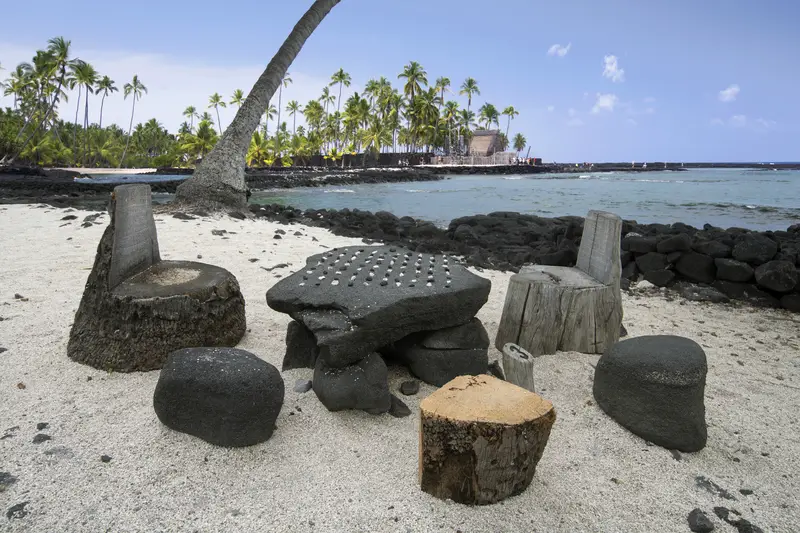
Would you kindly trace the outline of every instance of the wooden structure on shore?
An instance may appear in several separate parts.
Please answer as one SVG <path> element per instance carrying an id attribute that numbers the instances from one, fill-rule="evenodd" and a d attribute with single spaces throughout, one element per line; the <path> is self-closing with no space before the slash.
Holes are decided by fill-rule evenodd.
<path id="1" fill-rule="evenodd" d="M 493 155 L 497 152 L 501 151 L 499 140 L 499 130 L 477 130 L 472 133 L 472 138 L 470 142 L 469 154 L 472 156 L 476 156 L 480 157 Z"/>
<path id="2" fill-rule="evenodd" d="M 602 353 L 619 339 L 622 311 L 620 284 L 621 269 L 620 250 L 621 219 L 614 214 L 591 210 L 586 218 L 576 268 L 537 265 L 525 267 L 510 280 L 502 316 L 495 344 L 500 351 L 508 343 L 515 343 L 535 356 L 563 351 L 575 351 L 585 353 Z"/>

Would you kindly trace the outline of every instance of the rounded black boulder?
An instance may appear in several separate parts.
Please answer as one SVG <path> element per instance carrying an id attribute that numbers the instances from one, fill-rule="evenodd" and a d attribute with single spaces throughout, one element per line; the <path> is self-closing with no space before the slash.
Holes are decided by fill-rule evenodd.
<path id="1" fill-rule="evenodd" d="M 249 446 L 268 440 L 272 434 L 284 400 L 284 383 L 278 369 L 249 352 L 233 348 L 188 348 L 172 352 L 161 372 L 154 394 L 154 407 L 159 420 L 171 429 L 195 436 L 215 445 L 229 447 Z"/>
<path id="2" fill-rule="evenodd" d="M 643 336 L 620 341 L 609 349 L 599 360 L 595 372 L 593 393 L 598 405 L 612 418 L 624 427 L 644 439 L 669 449 L 677 449 L 684 452 L 694 452 L 706 447 L 707 429 L 705 419 L 704 394 L 707 366 L 706 357 L 702 348 L 692 340 L 676 336 Z"/>

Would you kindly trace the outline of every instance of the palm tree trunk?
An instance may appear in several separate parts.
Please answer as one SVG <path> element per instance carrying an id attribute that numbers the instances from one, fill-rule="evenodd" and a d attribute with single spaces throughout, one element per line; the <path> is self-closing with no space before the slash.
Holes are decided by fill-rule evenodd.
<path id="1" fill-rule="evenodd" d="M 78 85 L 78 97 L 75 116 L 73 135 L 72 143 L 73 157 L 73 165 L 77 167 L 77 149 L 76 142 L 78 119 L 78 115 L 81 99 L 81 87 L 82 86 Z"/>
<path id="2" fill-rule="evenodd" d="M 246 208 L 245 157 L 251 138 L 268 103 L 280 85 L 289 67 L 299 53 L 303 45 L 326 16 L 342 0 L 315 0 L 314 4 L 302 17 L 254 85 L 247 98 L 220 140 L 196 170 L 193 176 L 182 183 L 176 191 L 175 203 L 190 203 L 216 209 L 224 207 L 242 209 Z"/>
<path id="3" fill-rule="evenodd" d="M 215 106 L 215 110 L 217 115 L 218 121 L 218 127 L 220 134 L 221 135 L 222 135 L 221 122 L 218 110 L 218 106 L 216 104 Z"/>
<path id="4" fill-rule="evenodd" d="M 136 94 L 134 93 L 132 108 L 131 119 L 130 119 L 128 135 L 126 142 L 125 148 L 123 152 L 122 157 L 118 165 L 120 169 L 125 158 L 129 145 L 131 137 L 132 125 L 134 117 L 135 106 L 136 98 Z"/>
<path id="5" fill-rule="evenodd" d="M 86 167 L 87 159 L 87 149 L 89 141 L 89 133 L 88 128 L 89 124 L 88 103 L 88 98 L 89 90 L 88 85 L 85 89 L 86 93 L 85 98 L 85 104 L 84 127 L 84 133 L 83 166 Z"/>
<path id="6" fill-rule="evenodd" d="M 101 100 L 101 106 L 99 122 L 99 129 L 102 130 L 102 119 L 103 115 L 104 101 L 106 96 L 105 92 Z"/>
<path id="7" fill-rule="evenodd" d="M 281 112 L 282 98 L 282 94 L 283 80 L 281 80 L 281 82 L 279 86 L 279 97 L 278 114 L 277 121 L 278 119 L 277 125 L 276 132 L 279 132 L 281 128 Z"/>

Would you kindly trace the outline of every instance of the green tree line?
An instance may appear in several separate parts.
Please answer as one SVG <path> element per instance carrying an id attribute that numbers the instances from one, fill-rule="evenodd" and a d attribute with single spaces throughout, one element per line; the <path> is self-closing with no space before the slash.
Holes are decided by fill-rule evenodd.
<path id="1" fill-rule="evenodd" d="M 38 50 L 30 62 L 20 63 L 0 85 L 3 95 L 13 97 L 13 107 L 0 110 L 0 162 L 22 162 L 47 166 L 123 167 L 193 166 L 211 150 L 224 131 L 218 108 L 243 105 L 246 95 L 238 88 L 228 100 L 217 92 L 210 96 L 206 107 L 187 106 L 182 115 L 186 118 L 176 133 L 170 133 L 156 118 L 134 125 L 137 104 L 149 91 L 137 74 L 119 90 L 115 81 L 97 71 L 90 63 L 70 55 L 71 42 L 59 36 L 48 41 L 46 49 Z M 479 84 L 473 77 L 454 87 L 448 77 L 439 77 L 430 83 L 427 71 L 412 60 L 397 77 L 396 86 L 386 77 L 368 80 L 362 92 L 343 98 L 343 89 L 352 86 L 351 76 L 341 68 L 334 73 L 318 98 L 303 104 L 293 99 L 283 103 L 283 91 L 293 83 L 288 72 L 279 86 L 277 106 L 271 102 L 264 111 L 262 126 L 253 134 L 247 156 L 248 166 L 304 164 L 310 157 L 321 154 L 334 163 L 346 154 L 377 154 L 383 152 L 431 152 L 442 155 L 465 155 L 475 129 L 498 129 L 501 148 L 522 151 L 528 143 L 520 132 L 509 141 L 511 126 L 519 113 L 512 105 L 501 109 L 486 101 L 474 111 L 473 99 L 481 94 Z M 130 103 L 130 119 L 127 131 L 114 124 L 103 127 L 103 111 L 107 99 L 120 96 Z M 73 121 L 67 91 L 77 91 Z M 458 93 L 468 101 L 465 108 L 446 96 Z"/>

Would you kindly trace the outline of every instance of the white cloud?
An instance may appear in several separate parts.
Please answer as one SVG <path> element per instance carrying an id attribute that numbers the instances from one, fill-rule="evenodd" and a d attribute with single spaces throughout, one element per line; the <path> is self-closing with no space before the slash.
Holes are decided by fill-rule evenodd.
<path id="1" fill-rule="evenodd" d="M 624 69 L 620 68 L 618 62 L 618 58 L 613 55 L 604 56 L 604 65 L 603 76 L 609 79 L 613 82 L 624 82 Z"/>
<path id="2" fill-rule="evenodd" d="M 629 125 L 636 126 L 638 125 L 638 122 L 635 120 L 631 118 L 628 118 L 626 121 Z"/>
<path id="3" fill-rule="evenodd" d="M 737 97 L 740 92 L 740 87 L 736 84 L 732 84 L 727 88 L 719 92 L 718 97 L 721 102 L 731 102 L 735 101 Z"/>
<path id="4" fill-rule="evenodd" d="M 555 44 L 550 47 L 547 52 L 547 56 L 553 56 L 562 57 L 566 56 L 569 52 L 571 48 L 571 41 L 568 45 L 564 46 L 559 44 Z"/>
<path id="5" fill-rule="evenodd" d="M 656 102 L 656 98 L 652 97 L 647 97 L 643 99 L 644 103 L 648 103 L 651 104 Z"/>
<path id="6" fill-rule="evenodd" d="M 551 105 L 547 107 L 547 111 L 552 113 L 553 112 L 555 111 L 555 106 Z"/>
<path id="7" fill-rule="evenodd" d="M 187 106 L 194 105 L 200 113 L 208 110 L 216 119 L 214 109 L 207 109 L 209 96 L 218 91 L 228 102 L 234 89 L 241 89 L 247 94 L 263 70 L 264 64 L 240 65 L 216 65 L 163 55 L 110 50 L 92 50 L 73 47 L 73 56 L 83 58 L 91 63 L 101 75 L 109 75 L 120 90 L 104 100 L 103 125 L 117 124 L 126 130 L 130 121 L 131 99 L 123 99 L 122 88 L 136 73 L 149 91 L 136 103 L 135 122 L 143 122 L 154 117 L 171 132 L 175 132 L 184 120 L 182 113 Z M 305 105 L 309 100 L 317 98 L 328 81 L 327 77 L 311 75 L 290 69 L 293 84 L 283 89 L 281 118 L 292 129 L 292 121 L 285 109 L 287 102 L 294 99 Z M 0 78 L 5 78 L 18 62 L 30 61 L 36 49 L 0 42 L 0 54 L 4 69 Z M 71 91 L 68 102 L 60 107 L 60 116 L 66 120 L 74 119 L 77 91 Z M 90 96 L 89 106 L 90 120 L 96 123 L 99 119 L 100 97 Z M 219 110 L 223 128 L 229 125 L 235 115 L 236 107 L 229 106 Z M 343 100 L 355 91 L 362 91 L 355 83 L 348 89 L 344 89 Z M 12 97 L 0 97 L 0 107 L 13 106 Z M 298 115 L 297 124 L 303 124 L 302 116 Z M 277 92 L 272 103 L 277 107 Z M 270 130 L 273 131 L 274 123 L 270 122 Z"/>
<path id="8" fill-rule="evenodd" d="M 584 125 L 584 123 L 581 119 L 577 118 L 573 118 L 566 122 L 567 126 L 574 127 L 579 127 Z"/>
<path id="9" fill-rule="evenodd" d="M 729 124 L 734 127 L 743 127 L 747 125 L 747 119 L 745 115 L 733 115 L 729 120 Z"/>
<path id="10" fill-rule="evenodd" d="M 647 114 L 653 114 L 655 113 L 655 109 L 651 107 L 649 107 L 645 109 L 644 113 Z"/>
<path id="11" fill-rule="evenodd" d="M 764 129 L 770 129 L 774 128 L 777 124 L 775 121 L 771 120 L 767 120 L 762 118 L 755 119 L 755 123 L 759 126 Z"/>
<path id="12" fill-rule="evenodd" d="M 568 111 L 568 115 L 571 117 L 573 117 L 577 115 L 577 111 L 573 108 L 569 108 Z"/>
<path id="13" fill-rule="evenodd" d="M 710 121 L 710 123 L 711 125 L 718 126 L 724 125 L 726 123 L 721 119 L 719 118 L 715 118 Z"/>
<path id="14" fill-rule="evenodd" d="M 597 114 L 603 111 L 613 112 L 614 108 L 618 103 L 618 97 L 614 94 L 599 94 L 599 92 L 596 96 L 596 101 L 591 111 L 593 114 Z"/>

